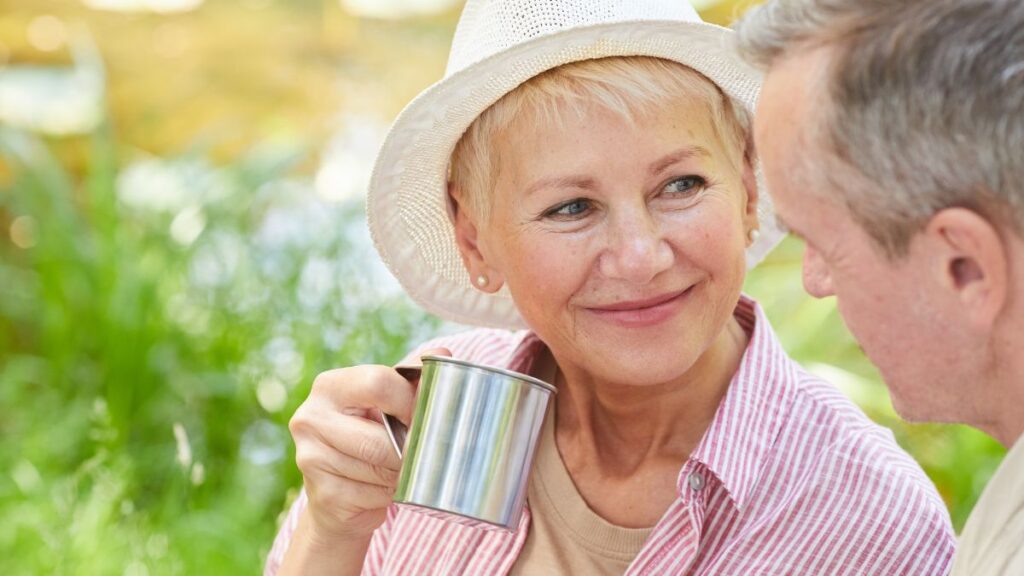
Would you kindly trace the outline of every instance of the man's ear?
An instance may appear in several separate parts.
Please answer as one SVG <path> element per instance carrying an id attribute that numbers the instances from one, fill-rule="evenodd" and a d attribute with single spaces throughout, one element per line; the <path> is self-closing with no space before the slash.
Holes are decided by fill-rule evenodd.
<path id="1" fill-rule="evenodd" d="M 449 185 L 449 199 L 455 231 L 456 242 L 465 268 L 470 277 L 470 282 L 479 290 L 490 293 L 496 292 L 503 285 L 503 277 L 495 269 L 491 268 L 488 259 L 485 255 L 486 250 L 481 248 L 479 228 L 475 215 L 459 204 L 458 197 Z"/>
<path id="2" fill-rule="evenodd" d="M 931 218 L 923 232 L 932 242 L 937 251 L 933 269 L 941 284 L 952 293 L 973 325 L 981 330 L 988 330 L 993 326 L 1007 303 L 1009 275 L 1008 253 L 1000 232 L 991 222 L 974 211 L 964 208 L 950 208 L 939 211 Z"/>

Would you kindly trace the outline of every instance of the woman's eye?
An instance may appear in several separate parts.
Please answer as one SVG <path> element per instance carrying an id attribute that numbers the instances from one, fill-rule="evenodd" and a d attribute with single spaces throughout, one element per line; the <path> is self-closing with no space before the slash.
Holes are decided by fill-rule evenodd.
<path id="1" fill-rule="evenodd" d="M 690 175 L 675 179 L 670 182 L 664 187 L 663 192 L 670 194 L 680 194 L 688 196 L 703 189 L 706 185 L 706 180 L 699 176 Z"/>
<path id="2" fill-rule="evenodd" d="M 578 216 L 586 212 L 590 209 L 590 202 L 584 199 L 575 199 L 556 206 L 546 212 L 543 216 L 550 217 L 562 217 L 562 218 Z"/>

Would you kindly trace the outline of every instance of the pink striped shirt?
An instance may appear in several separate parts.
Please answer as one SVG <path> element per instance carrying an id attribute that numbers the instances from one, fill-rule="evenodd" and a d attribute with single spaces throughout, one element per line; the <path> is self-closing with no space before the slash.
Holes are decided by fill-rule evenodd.
<path id="1" fill-rule="evenodd" d="M 786 356 L 758 305 L 744 296 L 734 315 L 751 336 L 738 370 L 702 440 L 681 468 L 677 483 L 678 499 L 668 508 L 626 574 L 810 574 L 931 575 L 949 572 L 955 541 L 946 508 L 921 468 L 897 446 L 890 431 L 871 422 L 855 405 L 832 386 L 807 372 Z M 516 561 L 530 527 L 529 509 L 516 532 L 482 531 L 391 506 L 385 523 L 375 532 L 363 569 L 364 575 L 393 574 L 506 574 Z M 477 330 L 429 342 L 422 347 L 447 346 L 455 357 L 527 372 L 543 344 L 531 332 Z M 276 574 L 306 500 L 304 491 L 293 505 L 267 559 L 265 576 Z"/>

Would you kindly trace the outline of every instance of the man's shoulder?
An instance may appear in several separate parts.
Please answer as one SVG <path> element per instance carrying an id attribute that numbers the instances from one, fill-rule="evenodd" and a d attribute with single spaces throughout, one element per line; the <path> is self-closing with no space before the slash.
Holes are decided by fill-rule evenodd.
<path id="1" fill-rule="evenodd" d="M 1010 574 L 1024 574 L 1024 446 L 1019 439 L 1016 445 L 1010 450 L 993 476 L 973 509 L 962 534 L 953 574 L 976 574 L 987 573 Z"/>

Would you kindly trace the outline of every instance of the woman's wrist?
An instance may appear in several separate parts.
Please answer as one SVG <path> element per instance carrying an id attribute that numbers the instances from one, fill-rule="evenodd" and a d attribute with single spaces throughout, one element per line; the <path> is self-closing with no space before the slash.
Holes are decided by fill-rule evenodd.
<path id="1" fill-rule="evenodd" d="M 329 575 L 333 576 L 360 575 L 372 534 L 361 537 L 345 538 L 324 534 L 316 530 L 312 523 L 308 508 L 301 513 L 278 576 L 302 575 L 306 576 Z"/>

